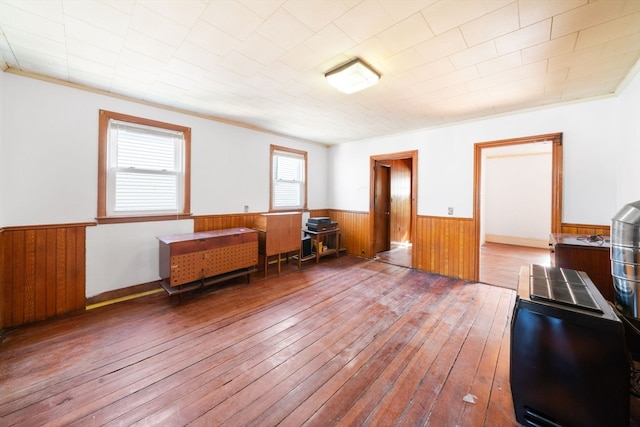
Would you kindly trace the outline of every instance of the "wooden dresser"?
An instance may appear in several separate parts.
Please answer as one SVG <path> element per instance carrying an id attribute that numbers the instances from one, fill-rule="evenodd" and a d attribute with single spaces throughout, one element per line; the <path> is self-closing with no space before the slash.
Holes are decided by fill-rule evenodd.
<path id="1" fill-rule="evenodd" d="M 553 233 L 550 237 L 551 261 L 554 267 L 566 268 L 585 272 L 596 286 L 604 298 L 609 301 L 614 301 L 615 297 L 611 272 L 610 249 L 610 240 L 609 236 L 598 236 L 591 241 L 587 235 L 579 234 L 569 234 Z"/>
<path id="2" fill-rule="evenodd" d="M 290 212 L 286 213 L 268 213 L 257 216 L 253 227 L 258 231 L 259 247 L 259 252 L 264 258 L 264 265 L 265 277 L 267 274 L 269 257 L 273 256 L 277 256 L 277 264 L 278 274 L 280 271 L 280 264 L 282 255 L 286 255 L 286 260 L 288 261 L 290 253 L 295 252 L 299 255 L 301 245 L 302 214 L 298 212 Z"/>
<path id="3" fill-rule="evenodd" d="M 255 267 L 258 262 L 258 234 L 255 230 L 247 228 L 233 228 L 220 230 L 164 236 L 158 237 L 159 243 L 159 272 L 162 280 L 161 284 L 169 294 L 184 292 L 201 286 L 215 283 L 235 277 L 246 275 L 248 279 L 251 272 L 256 271 Z"/>

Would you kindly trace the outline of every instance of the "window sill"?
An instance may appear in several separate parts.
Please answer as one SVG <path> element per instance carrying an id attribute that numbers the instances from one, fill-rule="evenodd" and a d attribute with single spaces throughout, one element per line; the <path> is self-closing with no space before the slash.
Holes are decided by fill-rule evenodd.
<path id="1" fill-rule="evenodd" d="M 164 221 L 177 220 L 192 219 L 192 213 L 187 213 L 185 214 L 173 214 L 151 215 L 127 216 L 97 217 L 96 220 L 98 224 L 109 224 L 126 223 L 141 222 Z"/>

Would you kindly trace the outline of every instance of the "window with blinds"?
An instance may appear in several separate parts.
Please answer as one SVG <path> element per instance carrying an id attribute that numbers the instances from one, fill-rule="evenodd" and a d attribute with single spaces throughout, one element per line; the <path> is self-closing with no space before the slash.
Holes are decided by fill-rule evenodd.
<path id="1" fill-rule="evenodd" d="M 145 121 L 140 118 L 138 122 L 127 120 L 128 116 L 124 119 L 111 112 L 111 116 L 104 120 L 106 129 L 100 131 L 105 135 L 106 143 L 101 143 L 101 155 L 103 163 L 105 188 L 99 191 L 105 195 L 102 209 L 99 201 L 99 216 L 113 217 L 151 215 L 167 215 L 183 214 L 185 210 L 185 187 L 187 156 L 185 131 L 178 127 L 170 125 L 164 127 L 158 122 Z"/>
<path id="2" fill-rule="evenodd" d="M 110 171 L 109 202 L 110 214 L 153 212 L 166 213 L 180 211 L 182 168 L 182 149 L 184 138 L 181 132 L 156 128 L 114 120 L 109 120 Z"/>
<path id="3" fill-rule="evenodd" d="M 306 208 L 306 153 L 300 151 L 277 147 L 272 146 L 271 151 L 272 155 L 271 210 L 284 210 L 301 209 Z"/>

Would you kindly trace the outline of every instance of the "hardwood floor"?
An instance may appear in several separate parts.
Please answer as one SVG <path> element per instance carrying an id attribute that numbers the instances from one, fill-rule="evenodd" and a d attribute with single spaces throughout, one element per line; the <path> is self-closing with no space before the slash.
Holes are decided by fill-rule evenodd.
<path id="1" fill-rule="evenodd" d="M 391 249 L 387 251 L 383 251 L 376 254 L 376 260 L 382 262 L 405 267 L 411 267 L 412 259 L 412 246 L 409 244 L 404 244 L 392 243 Z"/>
<path id="2" fill-rule="evenodd" d="M 516 426 L 509 383 L 509 324 L 516 292 L 505 288 L 457 280 L 349 255 L 306 264 L 299 271 L 294 263 L 285 264 L 281 275 L 255 273 L 249 285 L 241 280 L 184 296 L 183 301 L 159 293 L 4 332 L 0 345 L 0 426 L 69 425 L 257 426 L 346 425 Z"/>
<path id="3" fill-rule="evenodd" d="M 550 266 L 550 249 L 544 249 L 494 243 L 487 242 L 481 246 L 480 255 L 480 282 L 508 288 L 514 290 L 517 288 L 518 275 L 521 265 L 536 264 Z"/>

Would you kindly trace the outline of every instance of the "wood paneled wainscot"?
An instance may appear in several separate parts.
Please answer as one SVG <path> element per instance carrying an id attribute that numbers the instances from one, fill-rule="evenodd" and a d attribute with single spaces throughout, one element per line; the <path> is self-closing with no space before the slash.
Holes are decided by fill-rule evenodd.
<path id="1" fill-rule="evenodd" d="M 46 225 L 9 227 L 0 231 L 0 252 L 2 256 L 2 265 L 0 269 L 0 290 L 1 308 L 0 329 L 17 326 L 46 319 L 85 308 L 85 255 L 86 227 L 96 225 L 92 223 L 75 223 Z"/>
<path id="2" fill-rule="evenodd" d="M 158 237 L 159 243 L 159 271 L 163 288 L 170 294 L 185 292 L 200 287 L 243 275 L 250 277 L 250 273 L 256 271 L 255 267 L 258 260 L 258 246 L 257 231 L 246 228 L 236 228 L 220 230 L 164 236 Z"/>
<path id="3" fill-rule="evenodd" d="M 255 219 L 254 228 L 258 231 L 259 247 L 259 252 L 264 258 L 264 265 L 265 277 L 267 277 L 269 256 L 277 256 L 277 268 L 279 274 L 280 270 L 281 255 L 285 255 L 288 262 L 289 253 L 296 252 L 299 256 L 301 245 L 302 215 L 300 212 L 290 212 L 286 213 L 267 213 L 258 215 Z"/>

